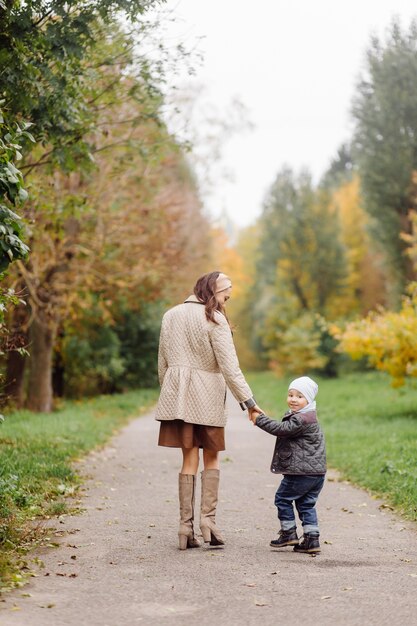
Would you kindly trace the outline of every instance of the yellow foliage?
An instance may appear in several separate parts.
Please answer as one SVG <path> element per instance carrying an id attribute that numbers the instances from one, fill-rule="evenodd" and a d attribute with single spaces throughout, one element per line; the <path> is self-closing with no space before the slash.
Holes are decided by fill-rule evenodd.
<path id="1" fill-rule="evenodd" d="M 343 295 L 339 300 L 339 309 L 334 311 L 335 315 L 348 314 L 355 311 L 365 313 L 377 305 L 382 303 L 384 298 L 384 287 L 382 274 L 378 266 L 380 264 L 376 253 L 370 251 L 370 240 L 367 233 L 368 217 L 362 206 L 360 194 L 360 182 L 358 177 L 354 176 L 351 180 L 343 184 L 333 192 L 332 201 L 332 206 L 338 213 L 340 222 L 342 239 L 346 252 L 348 274 L 346 282 L 346 288 Z"/>
<path id="2" fill-rule="evenodd" d="M 397 387 L 402 386 L 405 382 L 406 377 L 417 377 L 417 282 L 409 285 L 408 294 L 403 300 L 400 312 L 394 312 L 381 310 L 370 314 L 364 319 L 348 324 L 344 331 L 336 336 L 340 341 L 339 350 L 348 354 L 354 359 L 366 357 L 372 367 L 388 373 L 392 378 L 392 386 Z"/>
<path id="3" fill-rule="evenodd" d="M 411 259 L 414 269 L 417 273 L 417 212 L 412 209 L 409 214 L 411 225 L 411 234 L 407 233 L 402 233 L 401 237 L 409 246 L 406 252 L 407 256 Z"/>
<path id="4" fill-rule="evenodd" d="M 234 300 L 242 294 L 244 286 L 248 279 L 247 275 L 244 268 L 244 261 L 235 248 L 230 244 L 229 239 L 225 231 L 221 228 L 212 228 L 211 233 L 214 263 L 216 267 L 214 269 L 222 271 L 230 277 L 233 285 L 232 294 Z"/>
<path id="5" fill-rule="evenodd" d="M 236 246 L 231 244 L 225 231 L 220 228 L 213 228 L 211 232 L 212 242 L 212 253 L 215 268 L 223 271 L 230 276 L 233 283 L 232 296 L 226 307 L 230 321 L 234 329 L 234 339 L 241 366 L 246 369 L 252 370 L 260 367 L 259 359 L 253 350 L 250 344 L 253 333 L 253 321 L 252 317 L 254 302 L 254 290 L 256 255 L 256 251 L 259 244 L 259 230 L 257 226 L 251 226 L 240 232 Z"/>

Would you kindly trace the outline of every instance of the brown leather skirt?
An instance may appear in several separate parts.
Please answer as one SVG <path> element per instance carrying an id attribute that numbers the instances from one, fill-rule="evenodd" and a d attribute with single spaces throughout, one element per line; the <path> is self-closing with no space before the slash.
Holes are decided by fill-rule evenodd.
<path id="1" fill-rule="evenodd" d="M 189 449 L 195 447 L 217 451 L 221 451 L 225 450 L 225 446 L 224 427 L 217 427 L 188 423 L 179 419 L 174 420 L 161 421 L 160 426 L 158 444 L 159 446 L 183 448 Z"/>

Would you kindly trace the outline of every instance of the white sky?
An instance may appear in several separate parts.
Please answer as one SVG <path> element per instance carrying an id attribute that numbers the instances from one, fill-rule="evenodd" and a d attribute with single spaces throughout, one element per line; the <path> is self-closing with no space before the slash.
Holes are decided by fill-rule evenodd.
<path id="1" fill-rule="evenodd" d="M 246 106 L 253 129 L 241 131 L 228 139 L 222 147 L 222 160 L 211 165 L 211 177 L 216 179 L 211 191 L 204 199 L 208 212 L 215 218 L 224 209 L 238 226 L 245 226 L 254 221 L 260 213 L 265 193 L 284 163 L 298 171 L 303 165 L 309 168 L 316 183 L 326 169 L 340 144 L 351 136 L 350 106 L 371 34 L 383 35 L 395 15 L 399 16 L 403 27 L 408 27 L 412 17 L 417 15 L 417 3 L 410 0 L 353 0 L 346 2 L 331 0 L 261 0 L 254 2 L 239 0 L 169 0 L 165 5 L 176 22 L 167 28 L 165 38 L 170 45 L 183 41 L 188 49 L 196 44 L 203 55 L 203 63 L 196 67 L 196 76 L 181 81 L 182 92 L 201 84 L 205 88 L 197 100 L 193 114 L 194 124 L 212 108 L 219 117 L 230 115 L 230 103 L 236 98 Z M 227 180 L 219 174 L 223 168 L 232 172 L 234 180 Z M 195 152 L 206 153 L 205 139 L 200 139 Z M 200 122 L 199 133 L 204 136 Z"/>

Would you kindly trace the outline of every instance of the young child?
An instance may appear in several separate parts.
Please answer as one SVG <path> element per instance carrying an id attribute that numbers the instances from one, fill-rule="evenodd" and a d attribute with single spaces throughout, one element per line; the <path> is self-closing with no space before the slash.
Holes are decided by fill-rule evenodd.
<path id="1" fill-rule="evenodd" d="M 272 473 L 280 473 L 284 475 L 275 496 L 275 503 L 277 507 L 281 528 L 278 538 L 271 541 L 270 545 L 277 548 L 294 545 L 294 552 L 307 553 L 315 553 L 320 552 L 318 520 L 315 505 L 324 483 L 326 468 L 326 457 L 324 436 L 317 419 L 315 398 L 319 387 L 310 377 L 304 376 L 291 381 L 288 389 L 287 402 L 289 408 L 281 422 L 268 418 L 264 413 L 253 411 L 250 418 L 259 428 L 277 437 L 271 467 Z M 303 527 L 304 536 L 302 542 L 298 540 L 293 502 Z"/>

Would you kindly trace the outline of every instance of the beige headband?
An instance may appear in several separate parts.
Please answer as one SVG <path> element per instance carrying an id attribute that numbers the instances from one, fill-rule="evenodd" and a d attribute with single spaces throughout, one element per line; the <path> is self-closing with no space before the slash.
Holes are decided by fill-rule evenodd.
<path id="1" fill-rule="evenodd" d="M 218 293 L 225 290 L 230 288 L 232 285 L 230 278 L 226 275 L 222 273 L 221 273 L 217 279 L 216 282 L 216 293 Z"/>

